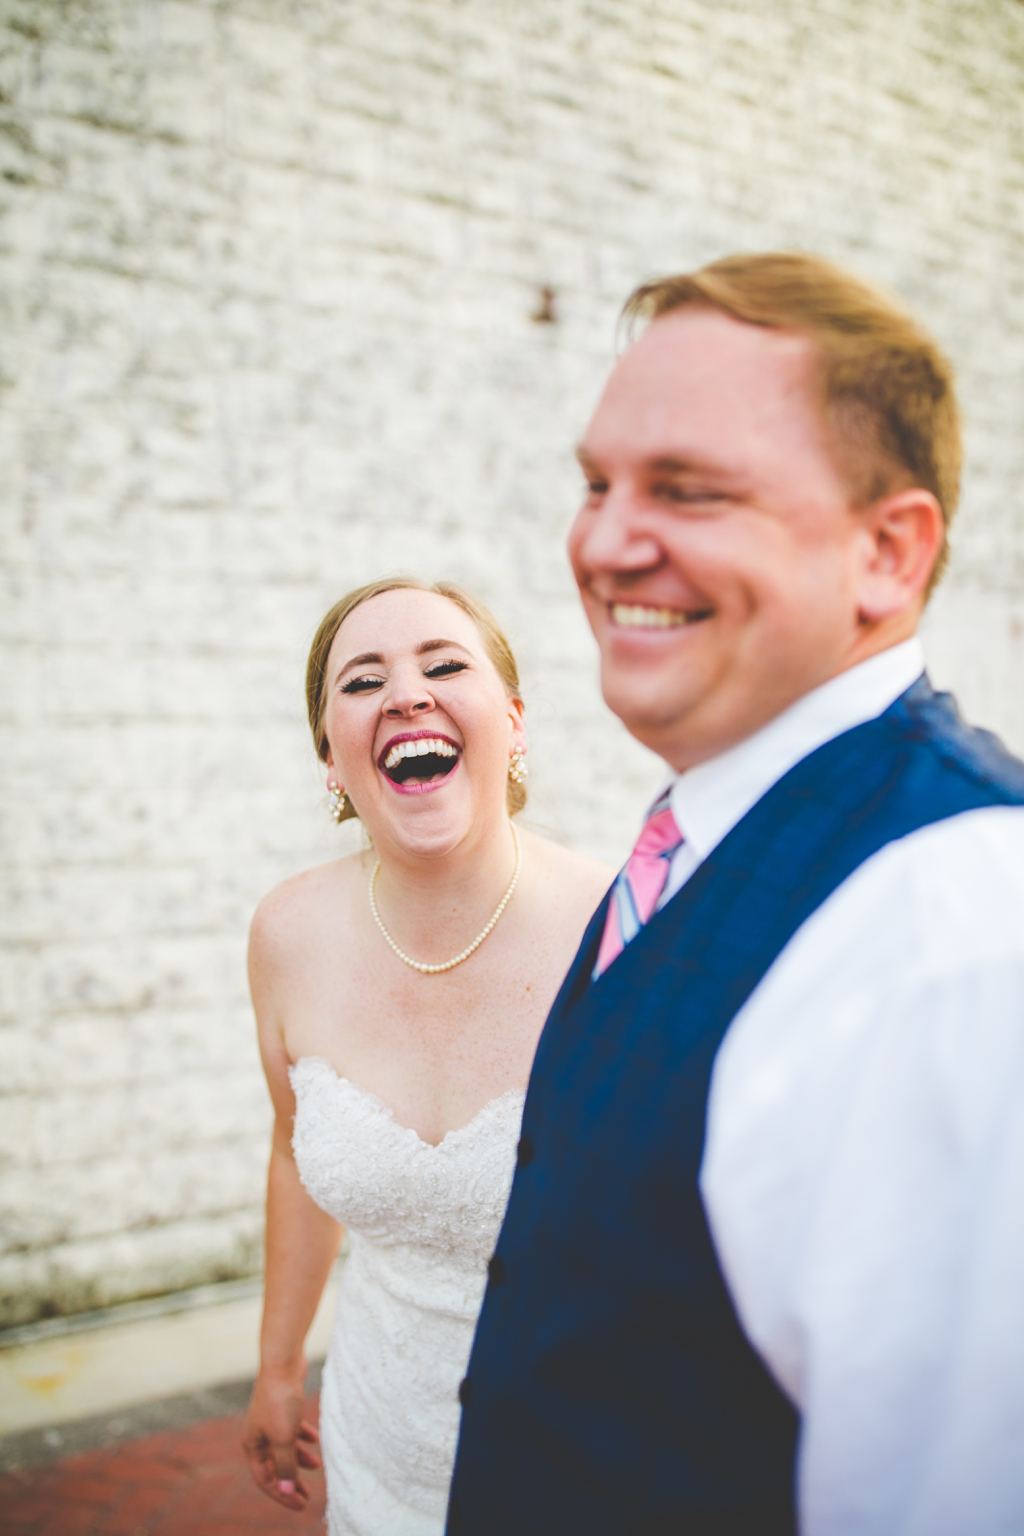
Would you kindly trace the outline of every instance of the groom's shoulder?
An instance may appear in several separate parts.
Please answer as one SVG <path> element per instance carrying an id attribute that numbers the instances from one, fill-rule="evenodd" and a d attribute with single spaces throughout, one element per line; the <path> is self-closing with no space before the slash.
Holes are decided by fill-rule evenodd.
<path id="1" fill-rule="evenodd" d="M 854 870 L 825 903 L 816 926 L 823 930 L 835 922 L 847 935 L 858 934 L 854 947 L 864 956 L 893 944 L 912 967 L 927 953 L 935 960 L 959 965 L 1000 952 L 1024 956 L 1024 763 L 992 732 L 965 722 L 952 695 L 934 689 L 925 675 L 887 710 L 863 741 L 861 751 L 881 751 L 880 767 L 889 777 L 885 788 L 876 783 L 870 792 L 884 817 L 883 803 L 891 796 L 893 836 Z"/>
<path id="2" fill-rule="evenodd" d="M 879 1029 L 895 1029 L 893 1018 L 903 1019 L 908 1030 L 939 1000 L 970 997 L 976 1018 L 992 1003 L 992 990 L 1024 1000 L 1024 806 L 995 805 L 975 809 L 931 823 L 885 845 L 848 876 L 797 931 L 746 1006 L 763 1020 L 772 1031 L 783 1018 L 799 1021 L 809 1040 L 823 1029 L 864 1028 L 874 1019 Z"/>
<path id="3" fill-rule="evenodd" d="M 923 827 L 883 849 L 876 857 L 879 866 L 889 865 L 893 876 L 904 884 L 907 901 L 924 908 L 946 907 L 950 919 L 964 926 L 981 919 L 986 907 L 995 911 L 1012 907 L 1024 915 L 1024 803 L 996 803 L 967 810 Z M 1024 948 L 1024 923 L 1016 931 Z"/>
<path id="4" fill-rule="evenodd" d="M 917 683 L 902 696 L 882 718 L 906 742 L 924 749 L 946 775 L 970 787 L 972 803 L 1024 805 L 1024 762 L 1006 747 L 999 737 L 989 730 L 968 724 L 961 716 L 953 694 L 934 690 L 925 676 Z"/>

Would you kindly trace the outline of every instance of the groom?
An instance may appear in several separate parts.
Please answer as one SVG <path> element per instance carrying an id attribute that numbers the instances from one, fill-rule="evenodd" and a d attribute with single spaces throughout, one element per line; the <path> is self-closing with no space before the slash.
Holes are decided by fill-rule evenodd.
<path id="1" fill-rule="evenodd" d="M 627 310 L 647 326 L 616 365 L 579 451 L 589 490 L 569 538 L 573 568 L 599 648 L 607 703 L 671 770 L 628 863 L 590 926 L 542 1035 L 525 1110 L 516 1175 L 467 1374 L 448 1529 L 455 1536 L 828 1536 L 1004 1536 L 1024 1530 L 1024 767 L 987 734 L 969 729 L 926 679 L 916 625 L 942 565 L 958 488 L 960 440 L 951 369 L 935 346 L 890 299 L 814 257 L 734 257 L 639 290 Z"/>

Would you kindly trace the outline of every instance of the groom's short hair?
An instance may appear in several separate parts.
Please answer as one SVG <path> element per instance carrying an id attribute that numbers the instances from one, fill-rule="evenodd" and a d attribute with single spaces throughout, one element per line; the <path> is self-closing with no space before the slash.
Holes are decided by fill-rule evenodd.
<path id="1" fill-rule="evenodd" d="M 806 254 L 768 253 L 725 257 L 696 271 L 642 284 L 629 298 L 622 313 L 629 328 L 685 308 L 712 309 L 744 323 L 806 335 L 818 352 L 822 412 L 833 455 L 857 505 L 867 505 L 899 490 L 917 485 L 931 492 L 939 502 L 947 535 L 958 502 L 962 452 L 960 421 L 952 366 L 934 341 L 895 299 L 831 262 Z M 931 591 L 949 556 L 946 536 L 928 584 Z"/>

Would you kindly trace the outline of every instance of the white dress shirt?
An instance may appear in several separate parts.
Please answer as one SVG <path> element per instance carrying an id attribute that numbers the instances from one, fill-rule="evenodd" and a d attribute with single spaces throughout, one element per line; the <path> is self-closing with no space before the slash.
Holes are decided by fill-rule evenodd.
<path id="1" fill-rule="evenodd" d="M 997 808 L 966 812 L 891 843 L 857 869 L 796 933 L 726 1032 L 713 1072 L 701 1187 L 716 1246 L 744 1328 L 802 1414 L 798 1501 L 803 1536 L 1021 1536 L 1024 1531 L 1024 808 Z M 794 764 L 827 740 L 881 712 L 921 674 L 923 653 L 914 639 L 867 661 L 808 695 L 741 745 L 675 779 L 670 803 L 686 840 L 674 858 L 666 901 L 755 802 Z"/>

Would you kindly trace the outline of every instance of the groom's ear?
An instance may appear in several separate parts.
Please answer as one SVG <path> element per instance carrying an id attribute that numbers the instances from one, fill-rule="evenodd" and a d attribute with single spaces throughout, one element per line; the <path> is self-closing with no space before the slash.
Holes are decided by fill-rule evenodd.
<path id="1" fill-rule="evenodd" d="M 913 487 L 888 496 L 853 514 L 861 522 L 857 579 L 857 612 L 862 625 L 873 625 L 906 613 L 917 613 L 923 607 L 933 572 L 945 542 L 945 527 L 942 511 L 936 497 L 922 487 Z"/>

